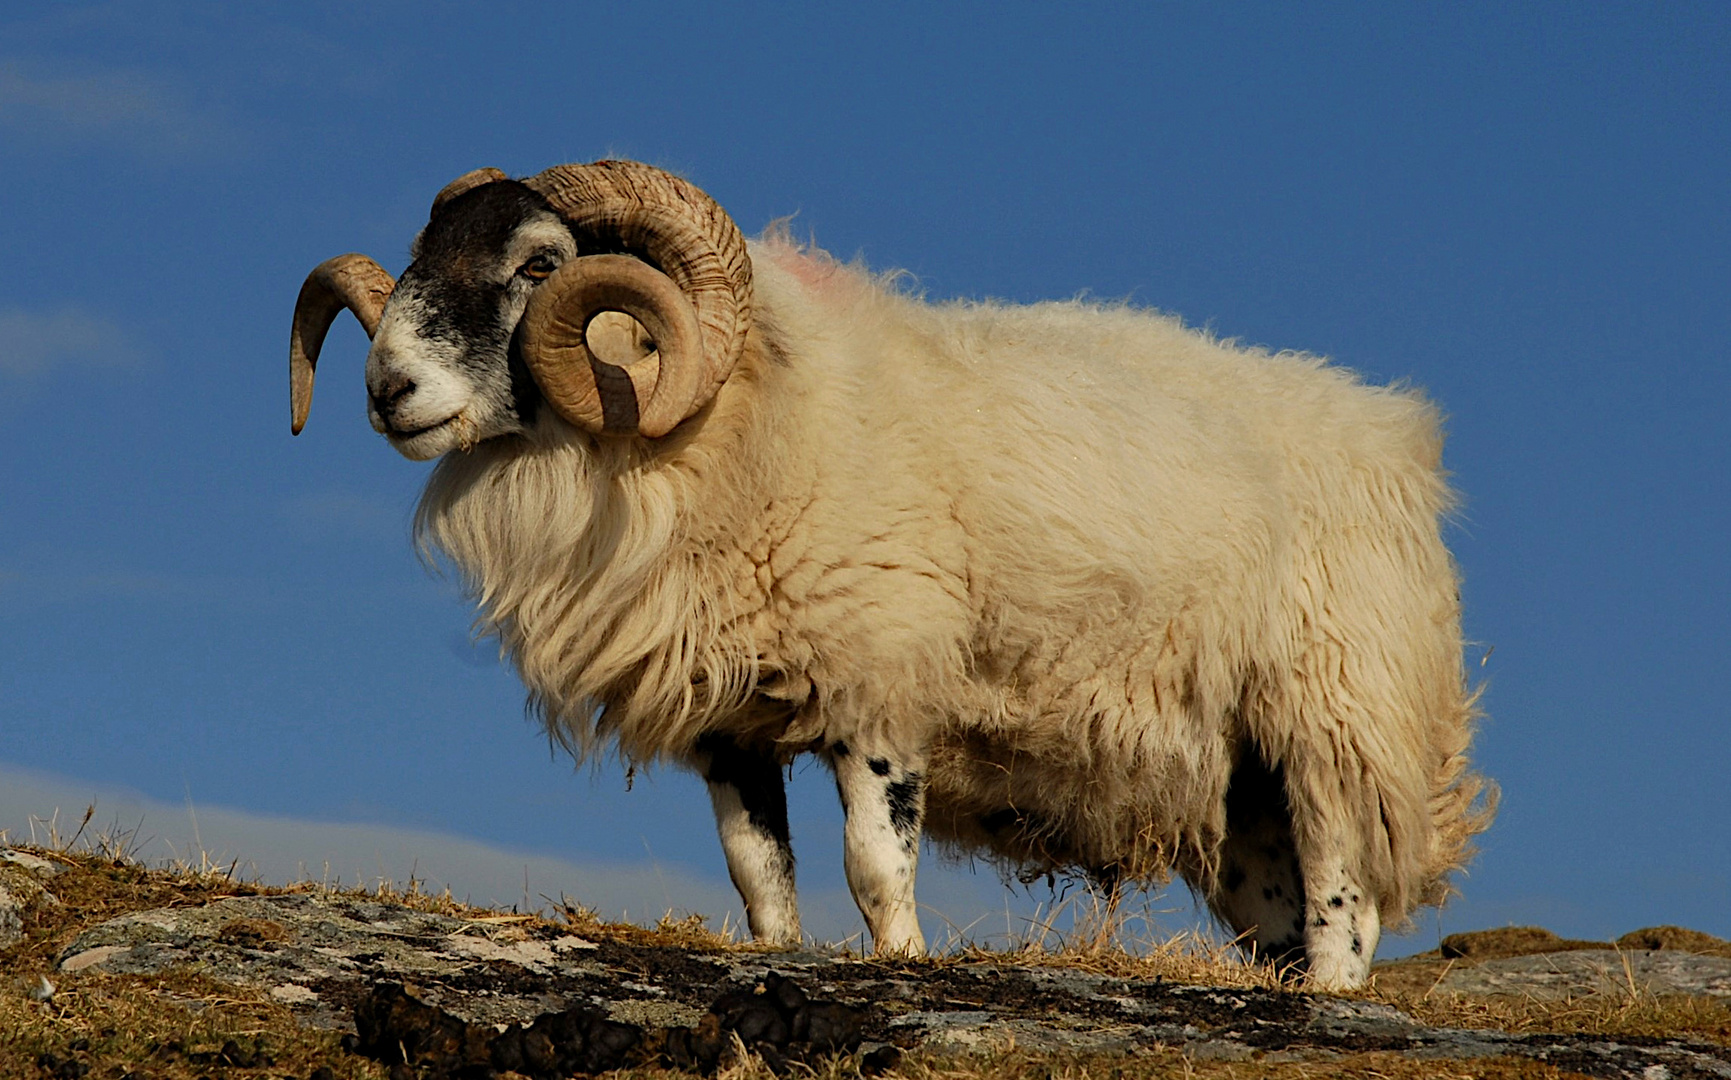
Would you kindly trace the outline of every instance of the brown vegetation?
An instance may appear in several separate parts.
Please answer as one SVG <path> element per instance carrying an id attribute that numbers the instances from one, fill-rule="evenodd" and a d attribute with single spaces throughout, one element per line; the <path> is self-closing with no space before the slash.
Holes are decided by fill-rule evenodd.
<path id="1" fill-rule="evenodd" d="M 84 930 L 127 912 L 205 904 L 221 897 L 291 891 L 248 884 L 207 866 L 149 869 L 113 851 L 74 853 L 34 849 L 68 867 L 48 883 L 59 903 L 39 903 L 26 914 L 23 939 L 0 954 L 0 1076 L 180 1080 L 209 1077 L 387 1079 L 385 1067 L 345 1051 L 337 1033 L 302 1028 L 287 1005 L 183 970 L 163 977 L 59 972 L 53 967 L 61 950 Z M 1552 949 L 1576 946 L 1528 929 L 1462 936 L 1447 958 L 1440 952 L 1383 967 L 1364 998 L 1393 1005 L 1431 1024 L 1518 1032 L 1560 1031 L 1620 1037 L 1692 1037 L 1731 1046 L 1731 1004 L 1708 998 L 1652 998 L 1631 985 L 1625 993 L 1556 1001 L 1446 994 L 1435 989 L 1447 967 L 1510 953 L 1519 943 Z M 1171 1076 L 1558 1077 L 1572 1075 L 1530 1060 L 1416 1061 L 1391 1052 L 1349 1055 L 1323 1062 L 1282 1061 L 1278 1053 L 1240 1062 L 1196 1061 L 1176 1049 L 1157 1049 L 1131 1057 L 1067 1057 L 1009 1047 L 984 1056 L 946 1057 L 921 1051 L 908 1054 L 894 1071 L 916 1080 L 971 1080 L 978 1077 L 1125 1080 Z M 1229 950 L 1192 940 L 1167 941 L 1127 950 L 1109 933 L 1095 932 L 1067 945 L 1050 939 L 1009 954 L 962 949 L 930 963 L 935 970 L 982 960 L 1079 969 L 1102 974 L 1244 988 L 1279 988 L 1279 972 L 1239 962 Z M 653 929 L 604 922 L 582 908 L 567 905 L 559 917 L 586 937 L 704 952 L 756 950 L 708 931 L 699 920 L 668 921 Z M 448 898 L 384 887 L 368 895 L 485 923 L 536 923 L 539 916 L 472 909 Z M 1626 935 L 1615 948 L 1679 947 L 1725 956 L 1726 943 L 1696 932 L 1662 927 Z M 771 1075 L 761 1060 L 749 1054 L 727 1058 L 721 1075 L 737 1080 Z M 855 1060 L 817 1063 L 815 1076 L 858 1075 Z M 273 927 L 235 925 L 231 933 L 269 938 Z M 615 1074 L 634 1077 L 685 1075 L 641 1068 Z"/>

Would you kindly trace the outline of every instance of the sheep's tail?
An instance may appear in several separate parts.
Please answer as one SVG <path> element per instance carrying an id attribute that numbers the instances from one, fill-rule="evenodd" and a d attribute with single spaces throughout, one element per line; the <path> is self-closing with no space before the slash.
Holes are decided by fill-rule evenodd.
<path id="1" fill-rule="evenodd" d="M 1490 826 L 1501 796 L 1499 787 L 1470 768 L 1467 749 L 1480 717 L 1478 703 L 1483 688 L 1463 695 L 1456 715 L 1445 722 L 1447 740 L 1437 747 L 1439 763 L 1433 776 L 1429 804 L 1432 828 L 1429 853 L 1425 861 L 1419 903 L 1439 905 L 1458 892 L 1451 879 L 1477 852 L 1472 839 Z"/>

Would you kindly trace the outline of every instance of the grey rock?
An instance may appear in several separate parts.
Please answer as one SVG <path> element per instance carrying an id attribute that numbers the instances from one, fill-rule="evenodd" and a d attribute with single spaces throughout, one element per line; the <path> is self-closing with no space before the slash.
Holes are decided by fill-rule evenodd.
<path id="1" fill-rule="evenodd" d="M 58 875 L 68 868 L 65 864 L 12 848 L 0 848 L 0 862 L 23 868 L 41 879 L 47 879 Z"/>
<path id="2" fill-rule="evenodd" d="M 921 1042 L 940 1049 L 970 1051 L 988 1049 L 991 1039 L 1004 1040 L 994 1024 L 998 1019 L 991 1011 L 918 1011 L 907 1013 L 891 1021 L 889 1025 L 893 1034 L 912 1033 Z"/>
<path id="3" fill-rule="evenodd" d="M 0 848 L 0 949 L 5 949 L 17 943 L 23 936 L 25 919 L 30 909 L 37 904 L 58 902 L 44 883 L 64 869 L 60 864 L 9 848 Z"/>
<path id="4" fill-rule="evenodd" d="M 1406 1013 L 1385 1004 L 1345 999 L 1317 998 L 1313 1006 L 1311 1016 L 1305 1025 L 1306 1030 L 1323 1039 L 1334 1040 L 1349 1038 L 1397 1041 L 1408 1040 L 1424 1029 Z"/>
<path id="5" fill-rule="evenodd" d="M 5 949 L 16 943 L 23 935 L 23 920 L 25 905 L 6 884 L 4 880 L 0 878 L 0 949 Z"/>
<path id="6" fill-rule="evenodd" d="M 1549 953 L 1489 960 L 1476 965 L 1451 968 L 1439 981 L 1437 990 L 1480 995 L 1508 994 L 1551 1001 L 1594 994 L 1627 995 L 1631 993 L 1659 995 L 1677 994 L 1731 998 L 1731 958 L 1701 955 L 1678 951 L 1622 951 L 1607 949 Z"/>
<path id="7" fill-rule="evenodd" d="M 313 1026 L 341 1028 L 350 1024 L 348 1011 L 371 984 L 382 979 L 407 980 L 429 986 L 428 1001 L 475 1023 L 505 1023 L 576 1005 L 617 1004 L 627 1008 L 642 995 L 615 991 L 617 980 L 596 978 L 598 966 L 586 958 L 596 944 L 570 934 L 519 932 L 509 924 L 479 922 L 329 894 L 295 893 L 283 895 L 224 898 L 196 908 L 161 909 L 123 916 L 86 931 L 62 951 L 55 966 L 66 975 L 91 970 L 113 973 L 155 973 L 179 966 L 223 982 L 257 988 L 299 1011 Z M 579 991 L 588 980 L 608 983 L 609 1000 L 597 1003 Z"/>
<path id="8" fill-rule="evenodd" d="M 1215 1061 L 1222 1062 L 1247 1061 L 1255 1057 L 1256 1051 L 1251 1046 L 1229 1039 L 1201 1039 L 1185 1044 L 1184 1055 L 1194 1061 L 1203 1062 Z M 1305 1061 L 1316 1060 L 1317 1051 L 1276 1051 L 1286 1061 Z"/>

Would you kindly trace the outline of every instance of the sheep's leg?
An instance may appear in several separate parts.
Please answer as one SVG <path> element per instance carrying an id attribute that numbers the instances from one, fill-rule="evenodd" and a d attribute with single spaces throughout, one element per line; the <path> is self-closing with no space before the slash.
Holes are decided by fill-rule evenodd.
<path id="1" fill-rule="evenodd" d="M 1303 961 L 1305 941 L 1304 886 L 1280 769 L 1271 772 L 1256 760 L 1241 763 L 1233 775 L 1227 801 L 1227 836 L 1221 847 L 1219 870 L 1211 903 L 1215 913 L 1241 937 L 1241 945 L 1256 956 L 1282 966 Z"/>
<path id="2" fill-rule="evenodd" d="M 1305 885 L 1305 912 L 1304 945 L 1308 987 L 1321 990 L 1347 990 L 1362 987 L 1368 978 L 1372 959 L 1380 937 L 1380 918 L 1375 899 L 1355 876 L 1346 857 L 1347 844 L 1322 842 L 1299 854 Z"/>
<path id="3" fill-rule="evenodd" d="M 1353 989 L 1364 985 L 1381 931 L 1375 900 L 1350 869 L 1351 840 L 1343 833 L 1322 823 L 1313 826 L 1302 850 L 1295 842 L 1284 769 L 1269 770 L 1253 757 L 1241 763 L 1234 772 L 1227 800 L 1227 837 L 1222 845 L 1219 873 L 1211 903 L 1216 913 L 1254 946 L 1255 954 L 1281 965 L 1300 964 L 1310 987 L 1327 990 Z"/>
<path id="4" fill-rule="evenodd" d="M 925 755 L 857 740 L 832 744 L 828 751 L 846 818 L 844 834 L 844 865 L 851 892 L 867 923 L 876 953 L 923 955 L 926 949 L 917 916 L 914 888 L 925 796 Z"/>
<path id="5" fill-rule="evenodd" d="M 773 755 L 745 748 L 727 736 L 711 734 L 699 739 L 696 764 L 707 782 L 729 874 L 745 906 L 749 928 L 755 941 L 797 945 L 801 938 L 795 883 L 795 862 L 791 847 L 784 782 L 780 765 Z"/>

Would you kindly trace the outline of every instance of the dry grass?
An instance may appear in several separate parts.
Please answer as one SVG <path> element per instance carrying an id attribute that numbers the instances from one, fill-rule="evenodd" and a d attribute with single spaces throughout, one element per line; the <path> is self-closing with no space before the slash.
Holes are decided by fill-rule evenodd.
<path id="1" fill-rule="evenodd" d="M 945 965 L 981 962 L 1071 969 L 1115 978 L 1162 979 L 1174 982 L 1245 989 L 1291 990 L 1291 982 L 1271 964 L 1248 962 L 1235 944 L 1196 931 L 1164 932 L 1158 916 L 1171 913 L 1153 906 L 1161 898 L 1144 894 L 1136 903 L 1079 887 L 1028 919 L 1022 931 L 1006 943 L 981 944 L 971 940 L 965 927 L 949 926 L 933 943 L 933 956 L 927 963 Z"/>
<path id="2" fill-rule="evenodd" d="M 1157 1049 L 1128 1058 L 1120 1056 L 1057 1056 L 1011 1048 L 996 1053 L 953 1057 L 915 1054 L 905 1058 L 892 1075 L 907 1080 L 1252 1080 L 1322 1080 L 1327 1077 L 1354 1080 L 1572 1080 L 1583 1076 L 1534 1061 L 1515 1058 L 1461 1062 L 1410 1059 L 1387 1053 L 1344 1056 L 1323 1062 L 1300 1063 L 1257 1059 L 1241 1062 L 1205 1062 L 1188 1060 L 1177 1050 Z M 720 1071 L 717 1080 L 776 1080 L 775 1074 L 756 1059 L 748 1059 Z M 689 1075 L 651 1068 L 608 1074 L 620 1080 L 689 1080 Z M 842 1060 L 812 1074 L 812 1080 L 853 1080 L 858 1076 L 851 1063 Z"/>
<path id="3" fill-rule="evenodd" d="M 985 963 L 1068 969 L 1117 978 L 1153 980 L 1244 989 L 1292 990 L 1294 986 L 1270 965 L 1244 962 L 1230 944 L 1221 944 L 1200 935 L 1185 933 L 1154 943 L 1139 943 L 1133 950 L 1110 944 L 1064 942 L 1056 945 L 1029 944 L 1010 949 L 965 946 L 924 962 L 934 966 Z"/>
<path id="4" fill-rule="evenodd" d="M 1113 1055 L 1052 1055 L 1010 1046 L 990 1053 L 966 1055 L 913 1054 L 904 1059 L 892 1075 L 903 1080 L 1252 1080 L 1322 1080 L 1327 1077 L 1354 1080 L 1573 1080 L 1583 1075 L 1526 1059 L 1511 1058 L 1465 1062 L 1409 1059 L 1389 1052 L 1344 1055 L 1324 1061 L 1300 1062 L 1283 1061 L 1263 1055 L 1241 1062 L 1193 1061 L 1176 1049 L 1156 1048 L 1128 1057 Z M 756 1058 L 748 1058 L 719 1072 L 717 1080 L 774 1080 L 774 1074 Z M 811 1080 L 854 1080 L 859 1075 L 845 1059 L 815 1072 Z M 609 1074 L 622 1080 L 670 1080 L 688 1075 L 647 1068 Z"/>
<path id="5" fill-rule="evenodd" d="M 1262 1056 L 1241 1062 L 1193 1062 L 1177 1050 L 1161 1048 L 1132 1057 L 1055 1057 L 1011 1048 L 989 1056 L 950 1058 L 916 1057 L 905 1062 L 897 1073 L 906 1080 L 1173 1080 L 1180 1078 L 1202 1080 L 1316 1080 L 1339 1077 L 1372 1080 L 1562 1080 L 1580 1075 L 1529 1060 L 1512 1058 L 1463 1062 L 1411 1059 L 1390 1053 L 1348 1055 L 1321 1062 L 1288 1062 Z M 766 1074 L 751 1080 L 769 1080 Z"/>
<path id="6" fill-rule="evenodd" d="M 0 991 L 0 1075 L 11 1077 L 49 1076 L 44 1057 L 87 1064 L 93 1077 L 139 1076 L 159 1080 L 188 1080 L 211 1077 L 307 1077 L 321 1066 L 331 1067 L 338 1076 L 382 1080 L 385 1070 L 342 1051 L 335 1033 L 309 1031 L 298 1026 L 287 1009 L 250 994 L 204 981 L 191 974 L 146 978 L 123 976 L 67 978 L 49 1003 L 32 1000 L 15 984 Z"/>

